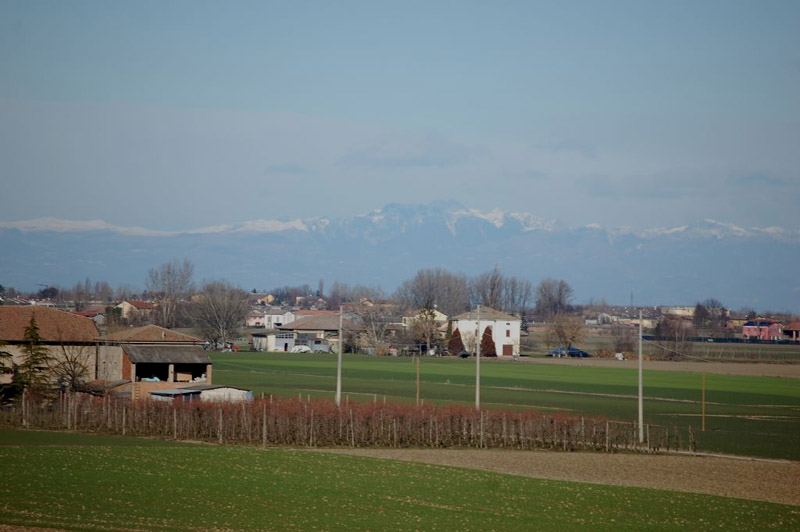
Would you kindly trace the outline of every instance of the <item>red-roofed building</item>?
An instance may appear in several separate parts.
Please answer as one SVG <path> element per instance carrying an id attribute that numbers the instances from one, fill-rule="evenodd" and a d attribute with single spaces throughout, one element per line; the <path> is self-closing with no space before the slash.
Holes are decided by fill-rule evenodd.
<path id="1" fill-rule="evenodd" d="M 783 339 L 783 325 L 774 320 L 761 318 L 746 322 L 742 328 L 743 340 L 755 340 L 774 341 Z"/>
<path id="2" fill-rule="evenodd" d="M 25 332 L 33 318 L 38 328 L 43 345 L 48 351 L 51 360 L 50 369 L 62 368 L 68 362 L 73 368 L 81 368 L 82 378 L 88 380 L 96 377 L 97 365 L 96 339 L 99 334 L 94 322 L 89 318 L 51 308 L 39 306 L 0 306 L 0 341 L 8 344 L 2 349 L 12 355 L 12 362 L 18 365 L 22 363 Z M 10 382 L 12 375 L 0 375 L 0 383 Z M 57 372 L 52 372 L 53 380 L 58 377 Z"/>
<path id="3" fill-rule="evenodd" d="M 137 300 L 126 300 L 115 307 L 121 309 L 121 317 L 124 319 L 129 320 L 137 316 L 150 316 L 157 306 L 153 303 Z"/>

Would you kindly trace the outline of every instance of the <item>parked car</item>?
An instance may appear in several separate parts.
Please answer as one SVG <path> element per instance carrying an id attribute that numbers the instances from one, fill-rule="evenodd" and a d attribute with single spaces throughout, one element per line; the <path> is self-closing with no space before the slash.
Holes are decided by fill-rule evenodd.
<path id="1" fill-rule="evenodd" d="M 555 348 L 548 351 L 546 356 L 551 357 L 566 357 L 566 356 L 578 358 L 584 358 L 592 356 L 584 351 L 571 346 L 568 349 L 563 346 L 560 346 Z"/>
<path id="2" fill-rule="evenodd" d="M 308 346 L 298 345 L 296 346 L 295 346 L 290 349 L 290 353 L 309 353 L 312 351 L 311 350 Z"/>
<path id="3" fill-rule="evenodd" d="M 459 354 L 458 352 L 458 357 L 463 358 L 468 358 L 472 356 L 470 353 L 464 350 L 462 350 Z"/>

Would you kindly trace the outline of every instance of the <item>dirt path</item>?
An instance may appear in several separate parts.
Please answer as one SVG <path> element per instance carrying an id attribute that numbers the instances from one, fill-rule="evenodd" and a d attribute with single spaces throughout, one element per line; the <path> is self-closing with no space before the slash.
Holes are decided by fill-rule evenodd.
<path id="1" fill-rule="evenodd" d="M 334 453 L 477 469 L 544 479 L 561 480 L 599 484 L 651 488 L 716 495 L 800 506 L 800 462 L 778 461 L 760 461 L 713 457 L 586 453 L 569 453 L 541 451 L 386 449 L 327 449 L 319 451 Z"/>
<path id="2" fill-rule="evenodd" d="M 644 370 L 677 371 L 718 374 L 756 376 L 783 377 L 800 379 L 800 364 L 741 363 L 705 362 L 644 361 Z M 617 368 L 636 369 L 638 365 L 637 360 L 628 360 L 620 361 L 612 359 L 570 359 L 548 358 L 522 358 L 524 363 L 547 365 L 582 366 Z"/>

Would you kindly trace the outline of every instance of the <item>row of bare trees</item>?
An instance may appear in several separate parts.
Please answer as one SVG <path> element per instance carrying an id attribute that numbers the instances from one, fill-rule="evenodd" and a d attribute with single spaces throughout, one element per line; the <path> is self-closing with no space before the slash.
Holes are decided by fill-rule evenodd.
<path id="1" fill-rule="evenodd" d="M 636 424 L 561 414 L 544 414 L 531 410 L 479 410 L 464 406 L 413 405 L 381 402 L 348 402 L 340 408 L 328 400 L 303 401 L 296 399 L 264 399 L 242 404 L 178 403 L 117 401 L 108 397 L 91 397 L 79 394 L 63 394 L 55 404 L 32 396 L 11 408 L 0 411 L 0 427 L 22 427 L 90 431 L 180 440 L 207 441 L 222 444 L 378 447 L 452 447 L 575 450 L 656 452 L 675 449 L 696 450 L 691 427 L 688 436 L 674 427 L 647 425 L 645 442 L 639 443 Z"/>
<path id="2" fill-rule="evenodd" d="M 564 280 L 543 279 L 536 288 L 527 280 L 502 274 L 498 267 L 469 279 L 463 274 L 456 274 L 442 268 L 424 269 L 420 270 L 410 279 L 403 282 L 394 293 L 393 299 L 402 306 L 408 308 L 436 308 L 447 315 L 455 315 L 479 305 L 522 316 L 532 308 L 546 316 L 550 316 L 566 310 L 571 302 L 573 294 L 571 287 Z"/>

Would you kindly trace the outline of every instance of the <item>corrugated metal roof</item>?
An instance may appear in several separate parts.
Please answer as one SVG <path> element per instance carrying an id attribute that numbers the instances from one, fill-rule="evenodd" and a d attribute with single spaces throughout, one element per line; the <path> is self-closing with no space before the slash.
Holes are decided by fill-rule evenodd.
<path id="1" fill-rule="evenodd" d="M 135 345 L 123 344 L 122 349 L 129 357 L 132 363 L 162 363 L 185 364 L 211 364 L 211 360 L 205 352 L 200 346 L 188 345 Z"/>

